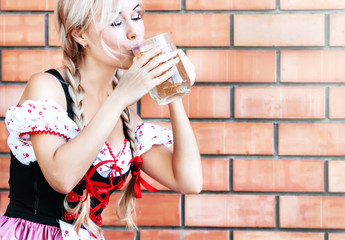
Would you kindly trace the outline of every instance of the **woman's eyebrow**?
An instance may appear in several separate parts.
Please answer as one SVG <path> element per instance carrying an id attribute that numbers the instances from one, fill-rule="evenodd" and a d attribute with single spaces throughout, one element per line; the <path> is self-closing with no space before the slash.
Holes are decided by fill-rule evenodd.
<path id="1" fill-rule="evenodd" d="M 140 6 L 138 3 L 133 9 L 133 12 L 137 7 L 141 7 Z M 122 14 L 122 11 L 120 11 L 119 14 Z M 115 12 L 114 10 L 113 12 Z"/>

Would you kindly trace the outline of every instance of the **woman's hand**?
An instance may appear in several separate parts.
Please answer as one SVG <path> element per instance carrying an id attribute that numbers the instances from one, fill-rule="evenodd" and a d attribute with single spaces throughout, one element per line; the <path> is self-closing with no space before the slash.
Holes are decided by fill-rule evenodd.
<path id="1" fill-rule="evenodd" d="M 186 55 L 183 50 L 179 49 L 178 52 L 179 58 L 180 56 L 180 61 L 182 62 L 189 77 L 191 82 L 191 84 L 192 86 L 195 82 L 196 75 L 195 71 L 195 67 L 190 60 Z"/>
<path id="2" fill-rule="evenodd" d="M 136 61 L 134 63 L 122 77 L 114 92 L 120 95 L 126 106 L 130 105 L 137 101 L 150 91 L 151 89 L 170 78 L 175 72 L 177 68 L 171 69 L 179 62 L 179 58 L 177 56 L 177 51 L 163 54 L 160 54 L 162 49 L 156 48 L 145 53 Z"/>

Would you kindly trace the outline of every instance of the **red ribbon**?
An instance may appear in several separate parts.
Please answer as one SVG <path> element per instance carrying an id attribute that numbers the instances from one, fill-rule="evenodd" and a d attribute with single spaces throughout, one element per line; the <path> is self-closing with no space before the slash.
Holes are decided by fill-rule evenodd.
<path id="1" fill-rule="evenodd" d="M 83 178 L 85 182 L 86 190 L 86 197 L 81 202 L 85 202 L 89 194 L 99 200 L 99 204 L 90 210 L 93 214 L 101 208 L 103 208 L 108 204 L 109 200 L 109 192 L 116 188 L 121 188 L 124 183 L 121 172 L 122 169 L 117 166 L 116 163 L 113 165 L 112 169 L 116 171 L 114 175 L 112 171 L 110 174 L 110 184 L 96 181 L 90 179 L 96 170 L 98 168 L 102 165 L 109 163 L 114 163 L 113 159 L 101 162 L 89 169 Z M 132 175 L 135 179 L 134 189 L 136 198 L 141 198 L 142 194 L 141 193 L 141 188 L 140 184 L 142 184 L 148 191 L 153 192 L 157 192 L 158 190 L 145 181 L 140 175 L 141 167 L 143 163 L 143 159 L 138 156 L 130 160 L 129 164 L 133 164 L 131 168 Z M 117 172 L 120 173 L 120 180 L 117 185 L 112 184 Z M 96 221 L 98 225 L 101 225 L 101 218 Z M 105 196 L 103 199 L 101 196 L 103 193 Z"/>
<path id="2" fill-rule="evenodd" d="M 136 198 L 141 198 L 141 189 L 140 184 L 142 184 L 148 191 L 153 192 L 158 192 L 158 190 L 145 181 L 140 175 L 141 169 L 141 167 L 143 163 L 143 159 L 139 156 L 132 158 L 129 164 L 133 163 L 133 164 L 135 168 L 132 167 L 132 176 L 136 178 L 135 181 L 134 189 Z"/>
<path id="3" fill-rule="evenodd" d="M 112 160 L 106 160 L 108 161 L 103 161 L 99 163 L 90 169 L 89 170 L 85 175 L 83 179 L 85 182 L 87 195 L 86 196 L 82 201 L 83 202 L 85 201 L 89 193 L 101 202 L 100 203 L 92 209 L 96 211 L 104 205 L 106 205 L 109 201 L 109 192 L 114 189 L 117 188 L 121 188 L 124 182 L 121 176 L 121 168 L 119 168 L 115 163 L 112 168 L 116 170 L 114 175 L 111 171 L 110 176 L 110 184 L 105 183 L 92 180 L 90 180 L 91 176 L 93 175 L 97 168 L 98 168 L 102 165 L 109 163 L 114 163 L 114 161 Z M 120 172 L 120 182 L 114 186 L 113 182 L 116 172 Z M 103 199 L 100 194 L 104 194 L 105 196 Z"/>

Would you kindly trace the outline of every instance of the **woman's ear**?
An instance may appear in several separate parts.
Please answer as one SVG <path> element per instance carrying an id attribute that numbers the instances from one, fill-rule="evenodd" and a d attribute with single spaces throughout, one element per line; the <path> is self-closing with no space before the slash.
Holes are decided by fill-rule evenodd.
<path id="1" fill-rule="evenodd" d="M 84 35 L 81 31 L 80 29 L 73 29 L 71 34 L 74 40 L 84 47 L 84 49 L 87 45 L 86 39 Z"/>

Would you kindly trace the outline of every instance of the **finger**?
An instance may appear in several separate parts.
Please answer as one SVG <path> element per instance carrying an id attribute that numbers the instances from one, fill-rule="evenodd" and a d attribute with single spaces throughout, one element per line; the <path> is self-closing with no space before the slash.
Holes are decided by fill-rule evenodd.
<path id="1" fill-rule="evenodd" d="M 163 74 L 158 77 L 157 77 L 153 79 L 156 86 L 167 80 L 174 75 L 174 74 L 177 70 L 177 68 L 171 68 Z"/>
<path id="2" fill-rule="evenodd" d="M 179 62 L 179 58 L 177 57 L 172 59 L 171 59 L 160 65 L 150 72 L 150 74 L 152 77 L 156 77 L 161 75 L 170 69 L 174 66 Z"/>
<path id="3" fill-rule="evenodd" d="M 179 56 L 181 60 L 181 61 L 185 67 L 185 68 L 189 68 L 193 70 L 194 72 L 195 68 L 195 67 L 190 60 L 186 54 L 180 49 L 178 51 Z"/>
<path id="4" fill-rule="evenodd" d="M 151 60 L 149 61 L 145 67 L 148 70 L 146 71 L 151 71 L 151 70 L 156 68 L 158 66 L 165 63 L 166 62 L 170 59 L 171 59 L 177 56 L 177 51 L 172 51 L 174 52 L 164 53 L 166 54 L 161 54 L 155 57 Z"/>
<path id="5" fill-rule="evenodd" d="M 146 52 L 142 54 L 142 56 L 136 61 L 136 65 L 139 69 L 140 68 L 146 65 L 150 60 L 156 56 L 161 53 L 162 49 L 160 48 L 153 48 Z"/>

